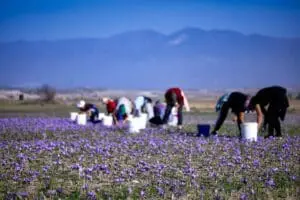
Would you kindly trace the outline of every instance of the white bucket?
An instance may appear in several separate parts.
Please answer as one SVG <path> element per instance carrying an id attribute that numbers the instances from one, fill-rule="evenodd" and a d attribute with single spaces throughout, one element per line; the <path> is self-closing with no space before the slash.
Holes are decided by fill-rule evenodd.
<path id="1" fill-rule="evenodd" d="M 127 120 L 129 120 L 129 121 L 135 117 L 131 114 L 128 114 Z"/>
<path id="2" fill-rule="evenodd" d="M 70 120 L 74 122 L 76 121 L 78 114 L 77 112 L 71 112 L 70 115 Z"/>
<path id="3" fill-rule="evenodd" d="M 178 109 L 175 107 L 173 107 L 171 111 L 172 116 L 173 115 L 177 115 L 178 113 Z"/>
<path id="4" fill-rule="evenodd" d="M 149 116 L 145 113 L 142 113 L 139 118 L 137 118 L 140 128 L 141 129 L 145 129 L 147 125 L 148 117 L 146 116 Z"/>
<path id="5" fill-rule="evenodd" d="M 140 118 L 129 118 L 128 121 L 129 121 L 129 125 L 128 129 L 129 133 L 139 133 L 140 131 Z"/>
<path id="6" fill-rule="evenodd" d="M 171 114 L 168 122 L 168 125 L 173 126 L 177 126 L 178 122 L 178 116 L 176 115 Z"/>
<path id="7" fill-rule="evenodd" d="M 104 116 L 105 118 L 105 113 L 99 113 L 98 115 L 98 119 L 101 120 L 103 120 Z"/>
<path id="8" fill-rule="evenodd" d="M 113 117 L 111 116 L 106 116 L 106 114 L 103 118 L 102 124 L 105 126 L 109 127 L 113 125 Z"/>
<path id="9" fill-rule="evenodd" d="M 168 121 L 168 125 L 173 126 L 177 126 L 178 120 L 178 115 L 177 108 L 175 107 L 173 107 L 171 111 L 171 113 Z"/>
<path id="10" fill-rule="evenodd" d="M 80 125 L 86 125 L 87 121 L 87 115 L 85 114 L 78 114 L 77 117 L 77 124 Z"/>
<path id="11" fill-rule="evenodd" d="M 249 123 L 245 123 L 241 124 L 241 130 L 242 138 L 253 141 L 257 141 L 258 124 L 255 122 L 247 122 Z"/>

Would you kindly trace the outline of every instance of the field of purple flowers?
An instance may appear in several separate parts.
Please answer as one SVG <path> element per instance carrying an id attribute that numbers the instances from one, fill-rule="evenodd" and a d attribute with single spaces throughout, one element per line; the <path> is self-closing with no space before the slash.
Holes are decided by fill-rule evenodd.
<path id="1" fill-rule="evenodd" d="M 64 118 L 30 117 L 26 118 L 0 118 L 0 199 L 145 199 L 275 199 L 282 198 L 297 199 L 300 195 L 299 186 L 300 130 L 298 125 L 286 125 L 285 132 L 292 134 L 279 138 L 264 139 L 261 136 L 257 142 L 250 142 L 239 140 L 236 136 L 236 127 L 232 124 L 224 126 L 220 136 L 207 138 L 195 136 L 196 131 L 193 125 L 187 125 L 183 131 L 163 130 L 156 128 L 149 128 L 138 134 L 127 134 L 125 127 L 105 128 L 99 124 L 95 125 L 79 126 Z"/>

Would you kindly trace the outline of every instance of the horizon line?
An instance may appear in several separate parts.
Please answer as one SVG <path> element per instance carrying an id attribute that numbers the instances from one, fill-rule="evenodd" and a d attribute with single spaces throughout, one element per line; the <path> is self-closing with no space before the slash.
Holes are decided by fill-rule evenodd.
<path id="1" fill-rule="evenodd" d="M 199 31 L 210 32 L 216 31 L 223 32 L 221 31 L 227 32 L 231 32 L 239 34 L 243 36 L 249 37 L 250 36 L 256 36 L 267 37 L 277 39 L 288 39 L 286 40 L 295 39 L 300 39 L 300 36 L 293 37 L 285 36 L 275 36 L 258 33 L 252 33 L 246 34 L 236 30 L 230 29 L 217 29 L 219 28 L 211 29 L 204 29 L 200 27 L 192 26 L 187 26 L 180 29 L 175 30 L 168 34 L 164 33 L 161 31 L 156 30 L 152 28 L 133 29 L 129 29 L 125 31 L 122 31 L 105 36 L 95 37 L 86 36 L 74 37 L 67 37 L 48 39 L 35 39 L 37 40 L 29 39 L 22 39 L 3 41 L 5 40 L 0 40 L 0 43 L 5 43 L 26 42 L 50 42 L 68 40 L 73 40 L 82 39 L 80 40 L 89 39 L 93 40 L 103 39 L 107 39 L 115 37 L 119 35 L 120 35 L 133 32 L 151 31 L 160 34 L 164 36 L 170 36 L 178 32 L 190 29 L 201 30 Z"/>

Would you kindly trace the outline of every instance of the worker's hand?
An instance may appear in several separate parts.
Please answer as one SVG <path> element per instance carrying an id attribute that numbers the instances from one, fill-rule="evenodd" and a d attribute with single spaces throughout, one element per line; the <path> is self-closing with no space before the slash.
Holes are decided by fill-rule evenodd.
<path id="1" fill-rule="evenodd" d="M 128 123 L 128 118 L 127 118 L 123 120 L 123 124 L 124 124 Z"/>

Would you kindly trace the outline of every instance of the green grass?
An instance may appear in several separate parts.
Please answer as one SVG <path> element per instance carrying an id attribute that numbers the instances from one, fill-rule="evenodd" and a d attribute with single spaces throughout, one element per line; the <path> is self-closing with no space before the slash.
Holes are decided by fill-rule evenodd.
<path id="1" fill-rule="evenodd" d="M 58 103 L 50 103 L 42 104 L 38 102 L 14 102 L 0 101 L 0 117 L 12 117 L 33 116 L 41 116 L 62 117 L 69 117 L 69 113 L 73 111 L 77 111 L 78 110 L 75 105 L 71 105 Z M 101 110 L 103 110 L 103 107 L 100 107 Z"/>

